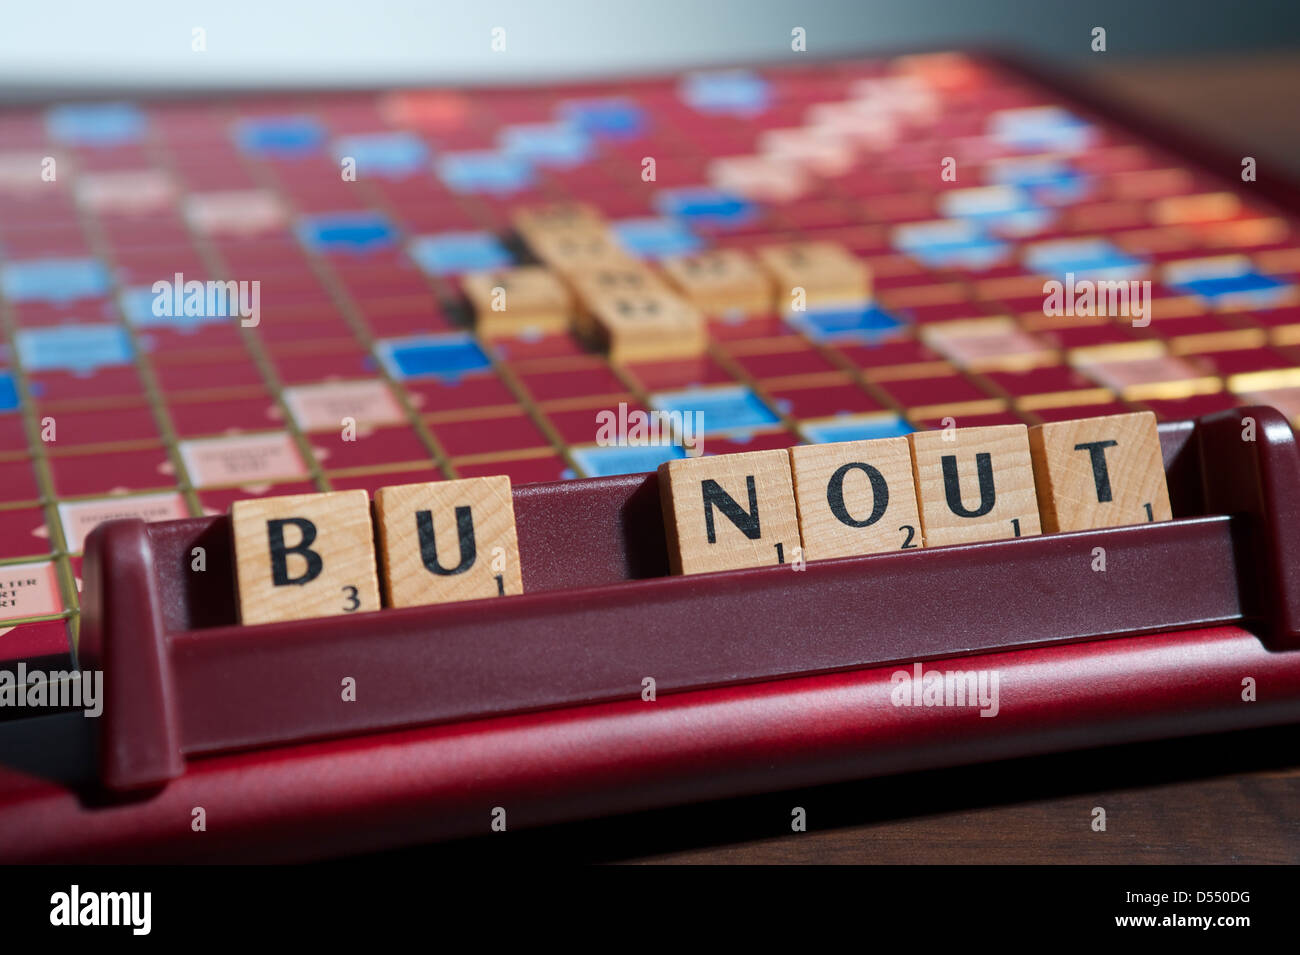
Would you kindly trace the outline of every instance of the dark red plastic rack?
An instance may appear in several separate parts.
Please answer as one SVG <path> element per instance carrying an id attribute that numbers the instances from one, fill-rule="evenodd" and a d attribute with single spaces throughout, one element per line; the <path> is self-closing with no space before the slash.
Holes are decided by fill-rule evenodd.
<path id="1" fill-rule="evenodd" d="M 1299 521 L 1300 459 L 1289 423 L 1274 410 L 1257 408 L 1159 428 L 1178 519 L 1170 522 L 817 562 L 684 577 L 669 577 L 655 474 L 519 487 L 514 494 L 526 595 L 255 626 L 237 626 L 228 516 L 166 522 L 118 521 L 99 527 L 87 542 L 81 664 L 105 672 L 105 714 L 101 722 L 102 781 L 113 790 L 156 786 L 183 775 L 188 757 L 540 709 L 640 698 L 645 677 L 653 677 L 659 694 L 878 665 L 1216 624 L 1255 621 L 1273 648 L 1295 647 L 1300 631 L 1300 541 L 1285 532 Z M 190 570 L 194 547 L 206 548 L 208 571 Z M 357 700 L 341 701 L 343 678 L 356 679 Z M 1096 547 L 1106 549 L 1107 571 L 1091 569 Z M 1243 415 L 1254 419 L 1254 440 L 1243 439 Z"/>

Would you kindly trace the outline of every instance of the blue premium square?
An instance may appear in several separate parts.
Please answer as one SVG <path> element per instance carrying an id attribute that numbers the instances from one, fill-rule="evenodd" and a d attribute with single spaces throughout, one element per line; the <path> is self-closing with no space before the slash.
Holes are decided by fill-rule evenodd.
<path id="1" fill-rule="evenodd" d="M 42 302 L 61 305 L 80 299 L 104 296 L 111 290 L 111 279 L 107 268 L 99 260 L 86 258 L 49 258 L 8 263 L 0 271 L 0 284 L 6 297 L 13 302 Z"/>
<path id="2" fill-rule="evenodd" d="M 704 245 L 686 224 L 675 219 L 648 217 L 615 221 L 611 226 L 620 244 L 636 257 L 655 259 L 671 256 L 689 254 L 699 250 Z"/>
<path id="3" fill-rule="evenodd" d="M 543 167 L 569 168 L 581 164 L 593 156 L 593 146 L 590 135 L 572 124 L 564 122 L 539 124 L 522 124 L 506 127 L 500 132 L 498 140 L 506 155 Z"/>
<path id="4" fill-rule="evenodd" d="M 131 326 L 142 328 L 158 327 L 182 330 L 192 330 L 208 324 L 225 324 L 238 310 L 238 296 L 225 296 L 214 297 L 211 304 L 205 296 L 203 314 L 175 313 L 171 287 L 161 294 L 166 300 L 160 307 L 161 314 L 155 313 L 155 303 L 160 301 L 160 296 L 150 287 L 137 286 L 123 290 L 119 297 L 121 308 Z M 209 304 L 213 306 L 209 312 Z"/>
<path id="5" fill-rule="evenodd" d="M 1216 306 L 1229 303 L 1265 307 L 1281 304 L 1289 300 L 1294 288 L 1284 281 L 1264 275 L 1248 267 L 1236 272 L 1220 274 L 1208 274 L 1171 282 L 1170 287 L 1176 290 L 1189 292 Z"/>
<path id="6" fill-rule="evenodd" d="M 1055 217 L 1054 211 L 1038 204 L 1025 189 L 1010 185 L 995 185 L 965 189 L 956 189 L 942 194 L 939 199 L 939 210 L 944 217 L 968 220 L 1003 235 L 1026 235 L 1042 231 Z"/>
<path id="7" fill-rule="evenodd" d="M 658 194 L 655 200 L 656 209 L 665 215 L 715 226 L 738 226 L 752 221 L 756 215 L 756 206 L 747 200 L 709 187 L 700 186 L 666 190 Z"/>
<path id="8" fill-rule="evenodd" d="M 297 235 L 304 245 L 318 252 L 366 253 L 391 248 L 397 240 L 397 231 L 388 219 L 379 213 L 367 211 L 322 214 L 304 218 L 296 228 Z"/>
<path id="9" fill-rule="evenodd" d="M 348 136 L 337 139 L 333 145 L 334 158 L 340 163 L 348 157 L 355 161 L 358 177 L 377 176 L 387 178 L 403 178 L 423 171 L 429 162 L 430 150 L 426 143 L 415 134 L 404 132 L 391 132 Z"/>
<path id="10" fill-rule="evenodd" d="M 17 387 L 12 373 L 8 371 L 0 371 L 0 412 L 14 411 L 20 407 L 20 399 Z"/>
<path id="11" fill-rule="evenodd" d="M 800 429 L 812 444 L 876 439 L 905 436 L 914 430 L 905 420 L 897 415 L 850 415 L 836 418 L 800 423 Z"/>
<path id="12" fill-rule="evenodd" d="M 943 220 L 901 226 L 894 230 L 892 242 L 895 248 L 932 267 L 953 267 L 974 270 L 987 269 L 1001 262 L 1008 254 L 1010 247 L 1007 242 L 988 236 L 977 223 L 961 220 Z"/>
<path id="13" fill-rule="evenodd" d="M 874 304 L 832 307 L 822 307 L 800 312 L 787 312 L 785 319 L 787 323 L 801 330 L 810 338 L 816 341 L 858 341 L 870 344 L 888 337 L 907 325 L 904 321 L 893 316 Z"/>
<path id="14" fill-rule="evenodd" d="M 375 345 L 380 362 L 395 379 L 435 378 L 454 383 L 465 375 L 490 369 L 492 362 L 469 333 L 449 333 L 447 334 L 378 341 Z"/>
<path id="15" fill-rule="evenodd" d="M 46 113 L 46 127 L 52 140 L 65 145 L 99 147 L 111 147 L 134 143 L 143 139 L 147 126 L 146 116 L 138 107 L 129 103 L 92 103 L 88 104 L 66 104 L 53 107 Z"/>
<path id="16" fill-rule="evenodd" d="M 780 418 L 747 386 L 739 385 L 717 388 L 702 388 L 653 394 L 649 397 L 652 408 L 668 412 L 677 411 L 686 414 L 703 413 L 702 426 L 698 433 L 709 435 L 736 432 L 742 434 L 751 430 L 779 424 Z"/>
<path id="17" fill-rule="evenodd" d="M 514 263 L 511 254 L 496 236 L 489 232 L 449 232 L 435 235 L 415 237 L 408 246 L 409 254 L 422 270 L 431 275 L 448 275 L 506 267 Z"/>
<path id="18" fill-rule="evenodd" d="M 132 363 L 133 353 L 129 337 L 125 329 L 115 324 L 80 324 L 18 330 L 16 337 L 17 352 L 23 365 L 29 372 L 56 371 L 70 371 L 76 373 L 89 373 L 101 367 Z"/>
<path id="19" fill-rule="evenodd" d="M 1146 267 L 1142 261 L 1122 251 L 1107 240 L 1099 239 L 1083 239 L 1046 242 L 1027 246 L 1023 254 L 1025 266 L 1035 273 L 1055 278 L 1062 278 L 1071 273 L 1080 278 L 1121 280 L 1135 278 L 1144 272 Z"/>
<path id="20" fill-rule="evenodd" d="M 1089 179 L 1062 159 L 1051 157 L 1014 157 L 991 163 L 986 167 L 986 174 L 992 183 L 1018 186 L 1042 201 L 1062 203 L 1078 201 L 1087 193 L 1090 183 Z"/>
<path id="21" fill-rule="evenodd" d="M 297 159 L 319 154 L 323 148 L 326 140 L 325 128 L 316 120 L 308 116 L 277 117 L 242 120 L 235 126 L 235 139 L 241 150 L 250 155 L 275 159 Z"/>
<path id="22" fill-rule="evenodd" d="M 456 192 L 466 194 L 484 193 L 493 194 L 508 194 L 529 188 L 535 182 L 532 164 L 525 158 L 502 151 L 482 150 L 442 154 L 435 163 L 438 175 L 449 188 Z"/>
<path id="23" fill-rule="evenodd" d="M 583 131 L 597 138 L 621 140 L 635 138 L 647 132 L 648 122 L 644 109 L 631 100 L 618 97 L 571 101 L 561 104 L 560 111 L 561 117 Z"/>
<path id="24" fill-rule="evenodd" d="M 679 95 L 684 103 L 700 113 L 743 116 L 754 116 L 764 111 L 770 103 L 770 87 L 767 81 L 752 71 L 740 69 L 690 73 L 685 76 L 680 84 Z"/>
<path id="25" fill-rule="evenodd" d="M 686 457 L 682 447 L 674 445 L 658 445 L 654 446 L 593 446 L 574 448 L 571 453 L 573 458 L 586 477 L 596 477 L 643 473 L 657 470 L 658 466 L 667 461 Z"/>
<path id="26" fill-rule="evenodd" d="M 1091 143 L 1094 133 L 1091 125 L 1062 108 L 1049 106 L 1008 109 L 996 112 L 990 118 L 990 133 L 996 141 L 1013 148 L 1028 151 L 1055 152 L 1081 152 Z"/>

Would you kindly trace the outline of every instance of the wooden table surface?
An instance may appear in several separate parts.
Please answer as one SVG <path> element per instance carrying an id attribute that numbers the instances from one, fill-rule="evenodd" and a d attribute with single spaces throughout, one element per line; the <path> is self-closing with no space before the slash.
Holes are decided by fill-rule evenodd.
<path id="1" fill-rule="evenodd" d="M 805 863 L 1300 863 L 1300 727 L 1278 728 L 1065 754 L 736 799 L 385 854 L 478 864 L 488 862 Z M 1107 94 L 1182 123 L 1241 154 L 1286 165 L 1300 179 L 1300 56 L 1227 60 L 1128 62 L 1101 58 L 1082 75 Z M 807 832 L 790 832 L 791 809 L 799 805 L 807 811 Z M 1091 828 L 1095 807 L 1106 810 L 1106 832 Z"/>
<path id="2" fill-rule="evenodd" d="M 777 863 L 866 864 L 1201 863 L 1300 864 L 1300 727 L 1291 726 L 1061 754 L 761 795 L 483 837 L 380 854 L 372 859 L 473 866 L 587 863 L 766 864 Z M 807 832 L 791 832 L 792 808 L 806 810 Z M 1106 811 L 1106 831 L 1094 831 L 1092 823 L 1097 806 Z"/>
<path id="3" fill-rule="evenodd" d="M 1094 88 L 1109 97 L 1181 125 L 1228 150 L 1285 168 L 1293 179 L 1300 180 L 1300 53 L 1288 54 L 1263 54 L 1246 58 L 1237 57 L 1185 60 L 1103 61 L 1102 56 L 1080 75 Z"/>

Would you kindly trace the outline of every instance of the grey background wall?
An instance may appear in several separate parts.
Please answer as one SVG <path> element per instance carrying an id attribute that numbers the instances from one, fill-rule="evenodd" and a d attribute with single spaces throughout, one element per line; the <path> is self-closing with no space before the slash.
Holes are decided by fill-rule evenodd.
<path id="1" fill-rule="evenodd" d="M 1109 58 L 1138 60 L 1177 54 L 1249 52 L 1300 48 L 1300 0 L 802 0 L 453 0 L 62 0 L 58 3 L 0 0 L 0 87 L 10 93 L 29 88 L 164 84 L 169 87 L 370 84 L 450 80 L 493 81 L 543 74 L 577 76 L 721 62 L 788 58 L 791 27 L 804 26 L 811 55 L 828 55 L 883 49 L 977 44 L 1020 49 L 1051 61 L 1089 61 L 1092 27 L 1106 27 Z M 493 54 L 490 44 L 493 27 L 506 29 L 506 52 Z M 193 29 L 206 30 L 206 52 L 192 50 Z"/>

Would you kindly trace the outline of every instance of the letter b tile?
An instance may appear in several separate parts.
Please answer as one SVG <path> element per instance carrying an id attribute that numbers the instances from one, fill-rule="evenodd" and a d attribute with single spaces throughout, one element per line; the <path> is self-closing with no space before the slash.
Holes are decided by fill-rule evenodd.
<path id="1" fill-rule="evenodd" d="M 235 501 L 231 508 L 241 622 L 252 624 L 372 611 L 380 608 L 369 501 L 365 491 L 358 490 Z"/>

